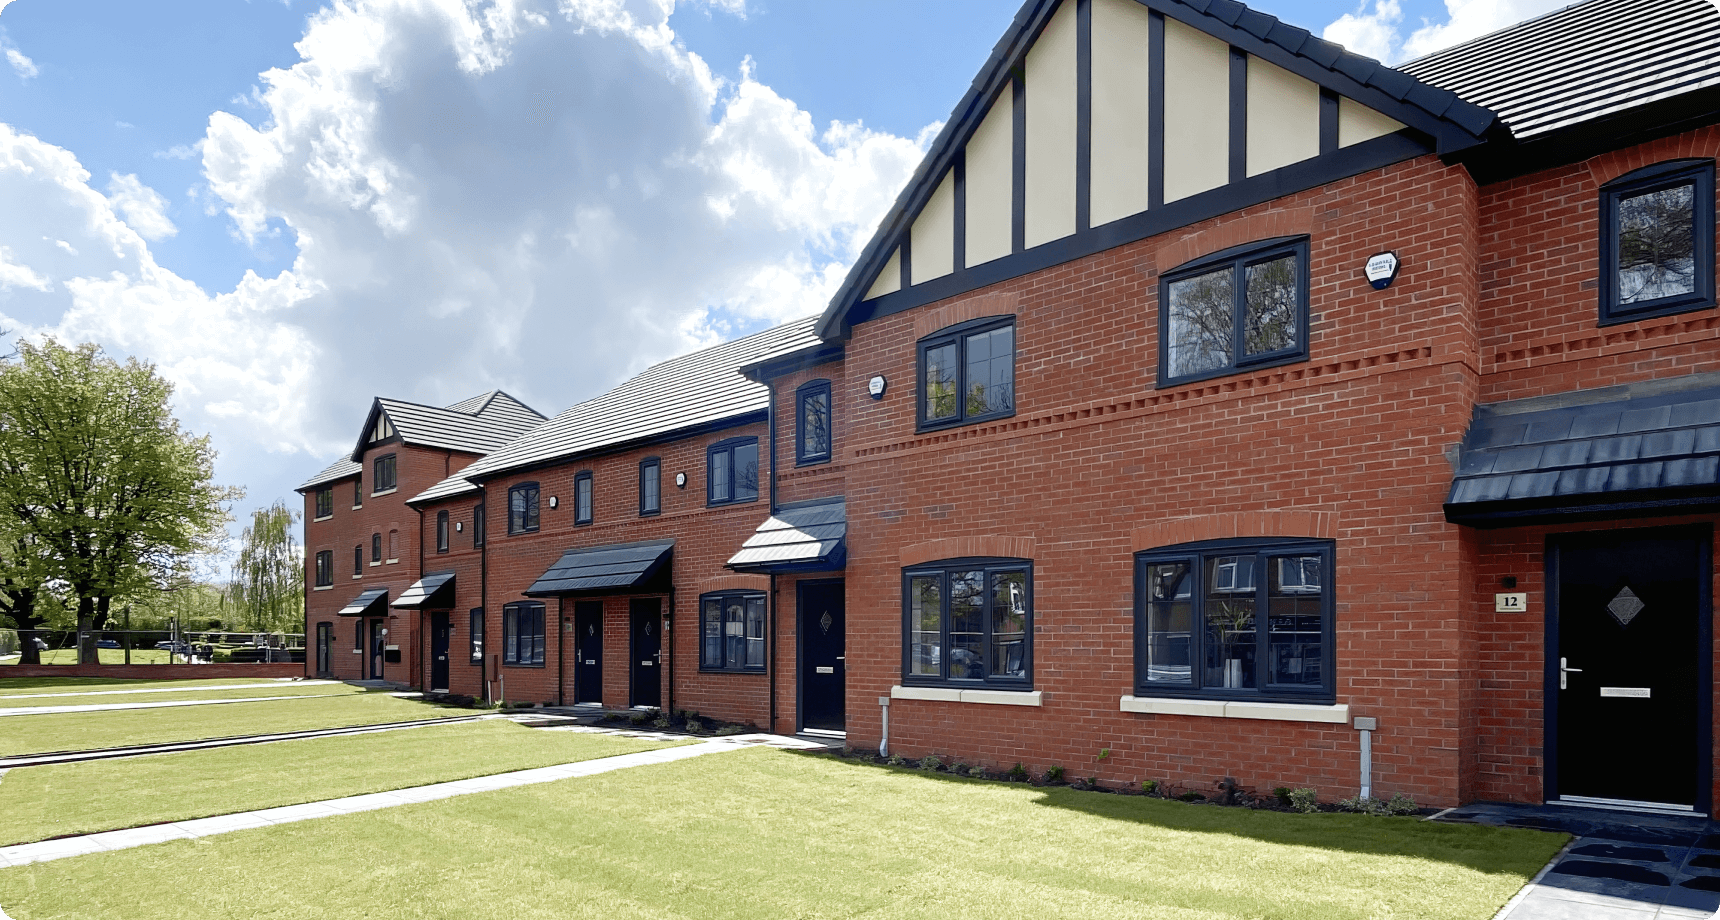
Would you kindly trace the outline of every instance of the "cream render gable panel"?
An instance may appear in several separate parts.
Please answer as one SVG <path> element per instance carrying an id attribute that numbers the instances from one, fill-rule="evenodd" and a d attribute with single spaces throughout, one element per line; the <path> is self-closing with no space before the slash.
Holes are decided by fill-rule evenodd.
<path id="1" fill-rule="evenodd" d="M 1253 176 L 1318 156 L 1320 152 L 1320 90 L 1318 85 L 1250 54 L 1247 60 L 1247 94 L 1246 175 Z"/>
<path id="2" fill-rule="evenodd" d="M 947 174 L 915 220 L 910 237 L 910 284 L 917 284 L 950 274 L 954 271 L 954 247 L 955 209 L 953 174 Z"/>
<path id="3" fill-rule="evenodd" d="M 1025 246 L 1029 248 L 1076 233 L 1077 47 L 1075 1 L 1065 0 L 1027 55 L 1025 72 L 1026 156 Z"/>
<path id="4" fill-rule="evenodd" d="M 901 289 L 900 250 L 893 252 L 874 280 L 866 295 L 865 299 L 870 299 L 897 292 Z"/>
<path id="5" fill-rule="evenodd" d="M 1165 21 L 1164 153 L 1164 201 L 1171 202 L 1227 184 L 1229 165 L 1229 46 L 1224 42 L 1174 20 Z"/>
<path id="6" fill-rule="evenodd" d="M 1014 109 L 1012 92 L 1006 86 L 967 143 L 965 150 L 965 265 L 970 267 L 1010 255 L 1012 246 L 1013 180 L 1013 131 Z"/>
<path id="7" fill-rule="evenodd" d="M 1090 206 L 1091 222 L 1095 227 L 1145 210 L 1149 207 L 1150 109 L 1150 67 L 1151 12 L 1135 0 L 1092 0 Z"/>
<path id="8" fill-rule="evenodd" d="M 1346 97 L 1339 100 L 1338 133 L 1339 148 L 1351 146 L 1404 129 L 1406 125 Z"/>

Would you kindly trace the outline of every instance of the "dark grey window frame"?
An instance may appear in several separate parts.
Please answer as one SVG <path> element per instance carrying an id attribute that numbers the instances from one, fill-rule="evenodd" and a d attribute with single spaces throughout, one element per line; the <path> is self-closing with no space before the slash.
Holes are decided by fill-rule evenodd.
<path id="1" fill-rule="evenodd" d="M 595 501 L 593 472 L 586 470 L 575 474 L 573 485 L 574 507 L 574 522 L 576 526 L 590 525 L 594 519 L 594 507 Z M 582 496 L 581 489 L 582 483 L 585 490 Z"/>
<path id="2" fill-rule="evenodd" d="M 1019 379 L 1013 368 L 1019 367 L 1020 342 L 1019 335 L 1015 336 L 1012 351 L 1012 389 L 1009 409 L 972 415 L 968 415 L 965 396 L 967 388 L 967 339 L 974 335 L 1016 326 L 1016 316 L 1012 314 L 974 319 L 944 328 L 916 342 L 916 373 L 915 377 L 916 431 L 938 430 L 1015 416 L 1019 394 Z M 950 344 L 956 345 L 956 415 L 949 418 L 927 420 L 927 394 L 925 384 L 926 357 L 929 350 Z"/>
<path id="3" fill-rule="evenodd" d="M 363 572 L 363 546 L 360 544 L 354 546 L 354 565 L 353 576 L 361 576 Z"/>
<path id="4" fill-rule="evenodd" d="M 508 531 L 509 535 L 537 532 L 541 526 L 540 489 L 539 482 L 517 483 L 508 489 Z M 515 494 L 526 496 L 525 501 L 529 502 L 529 509 L 522 507 L 517 517 L 515 511 Z"/>
<path id="5" fill-rule="evenodd" d="M 468 639 L 470 664 L 480 667 L 483 663 L 485 632 L 485 616 L 484 611 L 481 607 L 471 609 L 469 613 L 469 632 Z"/>
<path id="6" fill-rule="evenodd" d="M 797 467 L 831 462 L 834 451 L 834 412 L 832 386 L 830 379 L 821 378 L 805 382 L 795 390 L 796 419 L 795 436 L 795 454 Z M 825 416 L 825 431 L 827 442 L 822 452 L 807 452 L 806 447 L 807 417 L 806 408 L 807 398 L 820 395 L 824 396 Z"/>
<path id="7" fill-rule="evenodd" d="M 449 552 L 449 512 L 445 510 L 437 511 L 436 524 L 436 552 L 440 554 Z"/>
<path id="8" fill-rule="evenodd" d="M 382 560 L 382 536 L 380 532 L 374 532 L 371 539 L 371 564 L 376 565 L 380 564 Z"/>
<path id="9" fill-rule="evenodd" d="M 1260 369 L 1307 361 L 1310 353 L 1310 317 L 1309 238 L 1304 236 L 1278 238 L 1247 243 L 1192 260 L 1163 273 L 1158 286 L 1158 388 L 1173 387 Z M 1233 272 L 1232 361 L 1228 366 L 1203 372 L 1172 377 L 1169 372 L 1169 337 L 1170 325 L 1169 288 L 1172 283 L 1219 270 L 1228 264 Z M 1278 259 L 1293 254 L 1297 259 L 1297 319 L 1299 335 L 1296 346 L 1254 356 L 1242 356 L 1243 330 L 1246 317 L 1246 270 L 1248 266 Z"/>
<path id="10" fill-rule="evenodd" d="M 314 498 L 314 518 L 319 520 L 333 515 L 333 486 L 326 486 L 317 489 Z"/>
<path id="11" fill-rule="evenodd" d="M 1162 547 L 1134 554 L 1134 691 L 1137 696 L 1192 698 L 1220 700 L 1330 704 L 1336 702 L 1335 637 L 1335 541 L 1303 538 L 1242 538 L 1206 541 Z M 1322 686 L 1312 690 L 1299 690 L 1289 687 L 1269 689 L 1266 679 L 1270 628 L 1260 628 L 1270 582 L 1263 565 L 1256 584 L 1255 689 L 1228 689 L 1221 687 L 1203 687 L 1202 669 L 1193 664 L 1204 660 L 1205 629 L 1201 619 L 1206 590 L 1204 562 L 1208 557 L 1250 555 L 1261 557 L 1321 555 L 1324 578 L 1321 597 Z M 1147 658 L 1147 570 L 1150 565 L 1168 562 L 1188 562 L 1194 575 L 1189 643 L 1190 683 L 1182 685 L 1146 680 Z"/>
<path id="12" fill-rule="evenodd" d="M 539 601 L 518 601 L 505 604 L 503 608 L 502 643 L 502 663 L 508 667 L 545 668 L 547 636 L 546 617 L 546 605 Z M 527 626 L 531 631 L 533 649 L 530 660 L 524 661 L 519 660 L 518 641 L 522 634 L 520 627 L 522 613 L 527 621 Z M 508 642 L 511 634 L 514 643 Z"/>
<path id="13" fill-rule="evenodd" d="M 314 582 L 316 587 L 328 587 L 333 585 L 332 550 L 321 550 L 316 553 L 314 567 Z"/>
<path id="14" fill-rule="evenodd" d="M 485 503 L 480 502 L 473 507 L 473 531 L 472 536 L 474 549 L 483 547 L 485 542 Z"/>
<path id="15" fill-rule="evenodd" d="M 654 516 L 661 513 L 662 496 L 661 481 L 661 461 L 659 457 L 653 456 L 642 459 L 639 465 L 639 516 Z M 648 504 L 646 484 L 648 481 L 652 484 L 655 501 Z"/>
<path id="16" fill-rule="evenodd" d="M 391 453 L 375 457 L 372 464 L 373 475 L 372 496 L 396 489 L 398 485 L 397 472 L 397 454 Z"/>
<path id="17" fill-rule="evenodd" d="M 1028 559 L 996 557 L 965 557 L 902 567 L 901 573 L 901 675 L 903 685 L 978 689 L 1029 690 L 1033 688 L 1033 650 L 1035 629 L 1033 561 Z M 1023 665 L 1024 678 L 986 675 L 980 678 L 952 678 L 947 676 L 951 657 L 947 652 L 950 648 L 949 575 L 953 571 L 984 571 L 988 586 L 993 573 L 1024 572 L 1027 595 L 1027 605 L 1024 629 Z M 911 673 L 912 629 L 911 581 L 915 576 L 940 575 L 940 589 L 939 676 Z M 985 593 L 983 612 L 983 647 L 989 652 L 993 642 L 993 597 L 989 588 Z M 990 672 L 987 663 L 982 662 L 981 671 Z"/>
<path id="18" fill-rule="evenodd" d="M 362 471 L 359 476 L 354 482 L 354 488 L 353 509 L 361 508 L 363 504 L 363 488 Z"/>
<path id="19" fill-rule="evenodd" d="M 707 491 L 707 506 L 716 506 L 757 502 L 759 495 L 759 483 L 754 481 L 752 497 L 740 498 L 738 468 L 734 460 L 734 449 L 751 444 L 757 453 L 758 438 L 754 435 L 724 439 L 707 447 L 706 481 Z M 714 457 L 724 453 L 728 454 L 728 498 L 715 499 Z M 759 474 L 761 478 L 765 474 L 761 467 Z M 761 456 L 758 464 L 763 465 Z"/>
<path id="20" fill-rule="evenodd" d="M 1599 199 L 1600 236 L 1599 243 L 1599 325 L 1607 326 L 1712 308 L 1716 305 L 1715 278 L 1715 159 L 1707 158 L 1673 160 L 1647 166 L 1619 176 L 1601 187 Z M 1695 289 L 1691 294 L 1677 295 L 1631 305 L 1619 305 L 1617 299 L 1618 207 L 1622 198 L 1684 185 L 1693 184 L 1693 244 L 1695 264 Z"/>
<path id="21" fill-rule="evenodd" d="M 712 673 L 763 674 L 767 669 L 770 639 L 768 621 L 769 611 L 768 596 L 764 591 L 746 590 L 728 590 L 702 594 L 699 598 L 699 630 L 697 638 L 699 650 L 699 672 Z M 765 644 L 765 661 L 755 666 L 745 665 L 733 666 L 725 664 L 712 665 L 708 661 L 705 642 L 707 626 L 706 603 L 713 600 L 717 601 L 719 618 L 723 616 L 726 604 L 729 599 L 759 600 L 765 602 L 765 635 L 761 637 Z"/>

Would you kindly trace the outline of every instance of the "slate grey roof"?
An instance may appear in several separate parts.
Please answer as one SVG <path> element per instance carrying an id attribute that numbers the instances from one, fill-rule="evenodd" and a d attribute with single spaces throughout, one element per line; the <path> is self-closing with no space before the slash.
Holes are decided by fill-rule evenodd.
<path id="1" fill-rule="evenodd" d="M 388 608 L 387 599 L 388 592 L 387 588 L 371 588 L 363 591 L 338 612 L 339 616 L 347 617 L 356 616 L 386 616 Z"/>
<path id="2" fill-rule="evenodd" d="M 392 603 L 392 607 L 398 609 L 448 609 L 452 607 L 455 595 L 455 572 L 440 572 L 428 574 L 411 585 Z"/>
<path id="3" fill-rule="evenodd" d="M 501 390 L 493 390 L 443 408 L 384 398 L 374 399 L 357 445 L 351 454 L 335 462 L 297 487 L 300 492 L 362 473 L 362 465 L 359 461 L 378 412 L 385 412 L 406 444 L 484 454 L 504 444 L 545 421 L 543 415 Z"/>
<path id="4" fill-rule="evenodd" d="M 1462 447 L 1459 465 L 1445 509 L 1449 521 L 1479 525 L 1516 523 L 1614 511 L 1710 505 L 1720 502 L 1720 375 L 1706 374 L 1477 407 Z"/>
<path id="5" fill-rule="evenodd" d="M 769 388 L 740 375 L 740 367 L 819 343 L 812 330 L 816 317 L 810 317 L 660 363 L 596 398 L 580 403 L 409 500 L 413 505 L 471 491 L 471 482 L 511 470 L 709 425 L 768 409 Z"/>
<path id="6" fill-rule="evenodd" d="M 780 508 L 762 524 L 744 543 L 742 549 L 727 561 L 726 566 L 737 571 L 751 572 L 832 570 L 845 567 L 846 502 L 839 498 Z"/>
<path id="7" fill-rule="evenodd" d="M 569 550 L 523 593 L 531 598 L 601 590 L 614 591 L 638 587 L 651 581 L 669 564 L 675 540 L 666 540 Z"/>
<path id="8" fill-rule="evenodd" d="M 1496 112 L 1519 140 L 1720 83 L 1720 8 L 1708 0 L 1589 0 L 1401 65 L 1400 70 Z"/>
<path id="9" fill-rule="evenodd" d="M 296 491 L 303 492 L 322 485 L 360 474 L 363 465 L 347 457 L 343 457 L 338 460 L 297 487 Z"/>

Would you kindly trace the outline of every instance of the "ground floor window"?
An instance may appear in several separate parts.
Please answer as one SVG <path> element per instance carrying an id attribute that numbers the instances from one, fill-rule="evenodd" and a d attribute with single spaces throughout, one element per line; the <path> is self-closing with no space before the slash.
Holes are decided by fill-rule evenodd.
<path id="1" fill-rule="evenodd" d="M 503 613 L 503 663 L 508 665 L 531 666 L 540 666 L 544 665 L 545 641 L 545 605 L 541 602 L 518 602 L 505 605 Z"/>
<path id="2" fill-rule="evenodd" d="M 763 592 L 729 592 L 702 595 L 700 604 L 701 634 L 700 670 L 749 671 L 763 671 L 765 667 L 765 642 L 766 600 Z"/>
<path id="3" fill-rule="evenodd" d="M 483 659 L 484 629 L 485 624 L 483 608 L 475 608 L 470 611 L 469 630 L 470 660 L 471 664 L 481 664 Z"/>
<path id="4" fill-rule="evenodd" d="M 1319 701 L 1330 701 L 1335 693 L 1333 669 L 1333 544 L 1328 541 L 1278 540 L 1228 540 L 1169 547 L 1136 555 L 1136 690 L 1138 694 Z"/>
<path id="5" fill-rule="evenodd" d="M 1025 559 L 955 559 L 904 569 L 904 655 L 903 678 L 905 683 L 962 685 L 995 684 L 1022 690 L 1031 685 L 1032 639 L 1032 563 Z"/>

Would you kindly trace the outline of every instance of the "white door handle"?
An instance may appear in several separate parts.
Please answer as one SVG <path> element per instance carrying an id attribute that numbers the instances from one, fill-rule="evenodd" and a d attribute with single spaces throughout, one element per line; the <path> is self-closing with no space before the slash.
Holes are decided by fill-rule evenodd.
<path id="1" fill-rule="evenodd" d="M 1582 669 L 1572 668 L 1568 666 L 1566 658 L 1561 657 L 1560 662 L 1560 690 L 1567 689 L 1567 675 L 1570 673 L 1582 673 Z"/>

